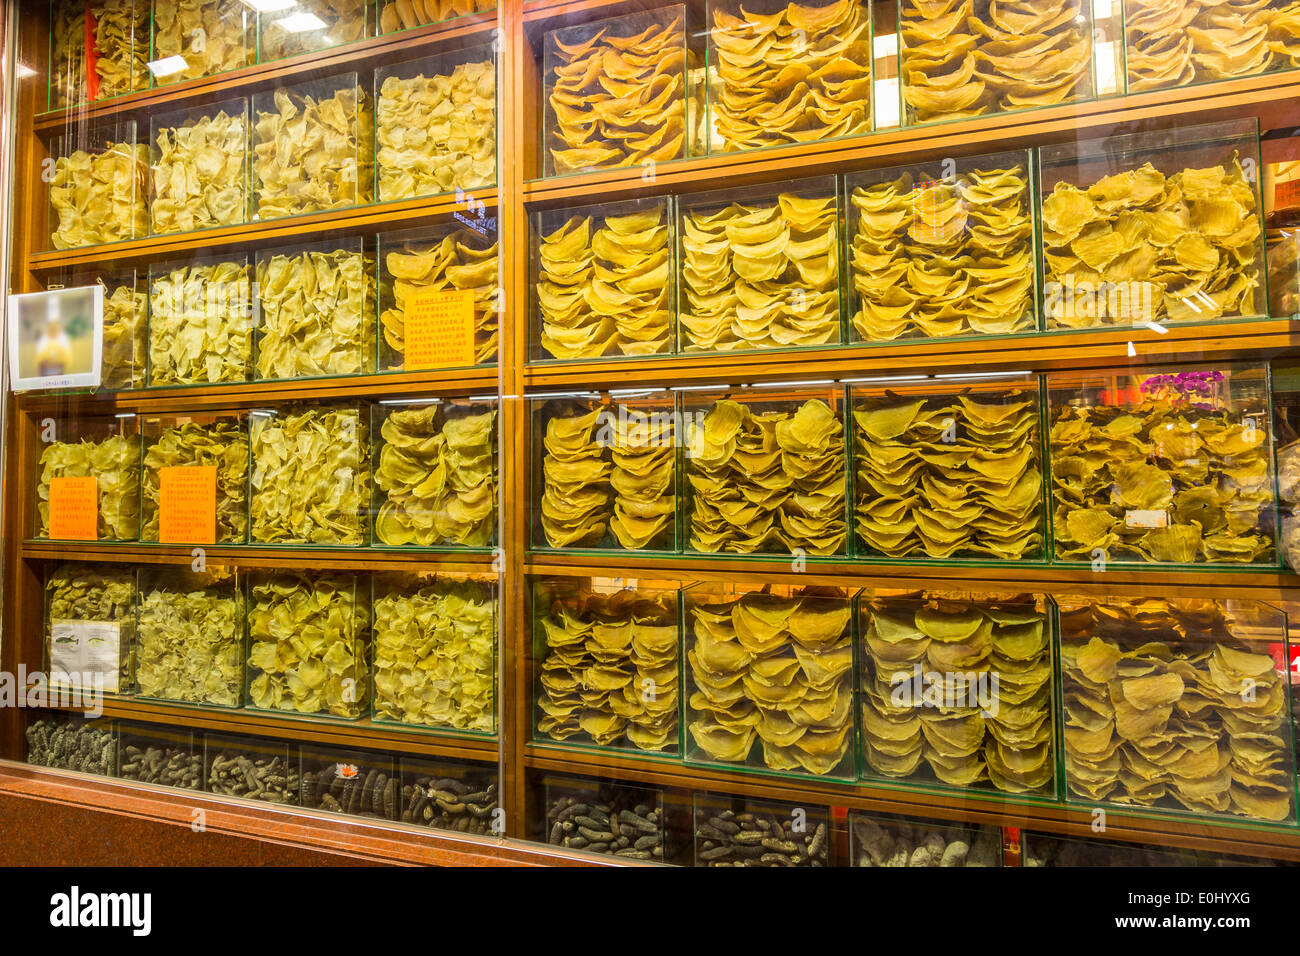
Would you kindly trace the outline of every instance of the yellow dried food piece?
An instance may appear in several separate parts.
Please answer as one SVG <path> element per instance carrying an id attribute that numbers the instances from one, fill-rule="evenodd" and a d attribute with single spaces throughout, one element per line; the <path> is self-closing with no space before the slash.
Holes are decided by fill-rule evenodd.
<path id="1" fill-rule="evenodd" d="M 49 198 L 58 220 L 50 238 L 55 250 L 124 240 L 144 236 L 148 229 L 148 179 L 149 151 L 146 144 L 110 143 L 95 152 L 80 149 L 56 158 L 49 188 Z"/>
<path id="2" fill-rule="evenodd" d="M 548 420 L 544 440 L 543 477 L 544 485 L 540 505 L 542 530 L 547 544 L 553 548 L 598 546 L 605 538 L 613 512 L 613 495 L 609 481 L 612 467 L 595 435 L 602 408 L 584 412 L 578 409 L 562 410 Z"/>
<path id="3" fill-rule="evenodd" d="M 256 542 L 363 545 L 370 498 L 369 449 L 361 416 L 356 409 L 327 407 L 290 409 L 274 414 L 253 414 L 251 426 L 251 539 Z"/>
<path id="4" fill-rule="evenodd" d="M 124 389 L 143 387 L 145 378 L 146 319 L 148 304 L 147 294 L 131 285 L 115 285 L 110 290 L 101 278 L 98 284 L 105 285 L 102 340 L 101 388 L 106 389 Z"/>
<path id="5" fill-rule="evenodd" d="M 209 383 L 246 380 L 250 363 L 251 288 L 247 265 L 242 262 L 219 262 L 201 265 L 181 265 L 152 276 L 150 292 L 149 339 L 150 383 L 154 385 Z"/>
<path id="6" fill-rule="evenodd" d="M 158 85 L 218 74 L 251 64 L 255 56 L 255 44 L 253 33 L 255 18 L 243 0 L 154 0 L 154 59 L 165 59 L 175 56 L 182 56 L 187 64 L 183 70 L 155 78 Z"/>
<path id="7" fill-rule="evenodd" d="M 438 22 L 464 15 L 494 8 L 494 0 L 384 0 L 379 21 L 381 34 Z"/>
<path id="8" fill-rule="evenodd" d="M 167 427 L 147 443 L 144 451 L 142 487 L 144 520 L 140 535 L 142 541 L 159 541 L 161 469 L 172 467 L 211 466 L 216 468 L 215 543 L 244 543 L 248 526 L 247 495 L 248 465 L 248 442 L 246 428 L 239 421 L 219 420 L 210 424 L 200 424 L 194 421 Z"/>
<path id="9" fill-rule="evenodd" d="M 259 256 L 256 266 L 260 317 L 256 338 L 256 374 L 259 379 L 270 379 L 357 374 L 370 370 L 374 363 L 374 342 L 369 319 L 374 298 L 373 260 L 354 249 L 339 249 L 328 251 L 311 250 L 293 255 Z"/>
<path id="10" fill-rule="evenodd" d="M 95 0 L 89 5 L 94 27 L 94 40 L 96 53 L 95 70 L 98 80 L 98 99 L 105 99 L 148 88 L 150 76 L 146 63 L 148 59 L 150 15 L 149 4 L 136 0 Z"/>
<path id="11" fill-rule="evenodd" d="M 495 97 L 495 66 L 491 60 L 458 64 L 449 74 L 419 75 L 407 78 L 387 76 L 380 87 L 376 115 L 378 158 L 379 201 L 390 201 L 490 185 L 496 178 Z"/>
<path id="12" fill-rule="evenodd" d="M 247 130 L 244 115 L 215 114 L 178 127 L 160 129 L 157 134 L 157 157 L 152 169 L 152 192 L 150 210 L 153 233 L 183 232 L 244 222 L 246 216 L 245 171 Z"/>
<path id="13" fill-rule="evenodd" d="M 123 435 L 113 434 L 99 440 L 87 439 L 73 442 L 53 441 L 46 445 L 38 461 L 40 475 L 37 486 L 37 505 L 39 520 L 39 537 L 47 537 L 49 532 L 49 494 L 51 479 L 58 477 L 95 477 L 98 491 L 97 538 L 101 540 L 136 540 L 139 528 L 139 489 L 140 467 L 138 443 Z"/>
<path id="14" fill-rule="evenodd" d="M 255 219 L 268 219 L 347 207 L 371 201 L 373 183 L 374 119 L 369 93 L 347 86 L 322 99 L 286 88 L 276 89 L 272 98 L 273 110 L 256 110 L 252 139 L 254 206 Z M 258 98 L 254 106 L 261 107 L 264 101 Z"/>

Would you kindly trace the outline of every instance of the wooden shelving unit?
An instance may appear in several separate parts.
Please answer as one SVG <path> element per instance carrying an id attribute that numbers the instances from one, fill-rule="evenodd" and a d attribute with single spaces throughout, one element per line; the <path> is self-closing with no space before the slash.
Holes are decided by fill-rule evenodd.
<path id="1" fill-rule="evenodd" d="M 41 573 L 49 562 L 68 559 L 135 564 L 189 564 L 190 547 L 31 541 L 35 432 L 38 420 L 74 409 L 95 414 L 170 412 L 363 399 L 496 395 L 500 397 L 500 549 L 475 553 L 365 548 L 214 546 L 204 549 L 209 563 L 256 567 L 497 572 L 500 576 L 498 735 L 476 738 L 373 724 L 177 706 L 135 699 L 107 700 L 105 714 L 122 719 L 499 763 L 508 836 L 528 836 L 530 773 L 557 772 L 611 778 L 682 790 L 705 790 L 1097 837 L 1089 808 L 909 787 L 797 779 L 684 765 L 678 760 L 613 754 L 530 741 L 532 694 L 526 583 L 529 575 L 648 575 L 679 580 L 1031 590 L 1038 593 L 1248 597 L 1274 602 L 1300 600 L 1300 577 L 1290 572 L 1113 568 L 1102 575 L 1080 568 L 811 561 L 798 572 L 783 558 L 716 559 L 690 555 L 574 554 L 529 549 L 530 418 L 526 395 L 646 386 L 739 385 L 778 381 L 943 373 L 960 354 L 961 369 L 1046 371 L 1296 355 L 1300 324 L 1281 318 L 1150 329 L 1123 329 L 773 351 L 576 362 L 530 361 L 530 221 L 532 212 L 566 205 L 755 185 L 825 173 L 897 165 L 936 155 L 955 156 L 1256 115 L 1266 130 L 1300 126 L 1300 70 L 917 128 L 891 129 L 835 141 L 663 163 L 647 178 L 639 167 L 540 180 L 541 41 L 547 30 L 661 4 L 623 0 L 504 0 L 499 10 L 74 109 L 44 114 L 44 6 L 31 5 L 42 25 L 22 32 L 21 59 L 40 68 L 18 87 L 18 181 L 36 182 L 47 139 L 70 125 L 110 115 L 144 117 L 157 108 L 206 103 L 321 74 L 369 70 L 386 62 L 494 41 L 498 50 L 498 184 L 472 196 L 498 215 L 504 300 L 497 367 L 189 388 L 143 389 L 108 395 L 33 395 L 12 398 L 5 440 L 3 668 L 41 661 Z M 249 250 L 286 242 L 415 226 L 463 207 L 455 195 L 350 208 L 310 216 L 63 251 L 45 249 L 43 189 L 21 190 L 15 207 L 11 284 L 15 291 L 39 290 L 58 269 L 147 264 L 174 254 L 222 248 Z M 1110 809 L 1104 838 L 1300 860 L 1300 828 Z M 23 758 L 23 714 L 11 709 L 0 713 L 0 757 Z"/>

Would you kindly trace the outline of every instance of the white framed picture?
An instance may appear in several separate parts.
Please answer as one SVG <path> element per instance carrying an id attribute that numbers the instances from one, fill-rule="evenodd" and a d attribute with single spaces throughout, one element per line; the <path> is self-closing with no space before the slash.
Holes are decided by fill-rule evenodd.
<path id="1" fill-rule="evenodd" d="M 101 380 L 104 293 L 103 286 L 97 285 L 9 295 L 7 316 L 11 387 L 15 391 L 88 387 L 97 387 Z"/>

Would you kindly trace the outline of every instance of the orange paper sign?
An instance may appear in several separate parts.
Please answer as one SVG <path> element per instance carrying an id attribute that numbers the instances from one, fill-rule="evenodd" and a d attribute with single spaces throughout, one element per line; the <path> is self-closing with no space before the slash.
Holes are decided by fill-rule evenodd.
<path id="1" fill-rule="evenodd" d="M 163 543 L 215 543 L 216 527 L 216 466 L 176 466 L 160 468 L 159 523 L 159 541 Z"/>
<path id="2" fill-rule="evenodd" d="M 1300 206 L 1300 179 L 1292 179 L 1274 184 L 1274 211 Z"/>
<path id="3" fill-rule="evenodd" d="M 474 296 L 473 290 L 425 289 L 410 294 L 405 301 L 404 321 L 405 343 L 405 370 L 469 366 L 475 365 Z"/>
<path id="4" fill-rule="evenodd" d="M 93 540 L 98 538 L 98 493 L 97 478 L 91 477 L 55 477 L 51 479 L 49 490 L 49 514 L 48 531 L 50 539 Z"/>

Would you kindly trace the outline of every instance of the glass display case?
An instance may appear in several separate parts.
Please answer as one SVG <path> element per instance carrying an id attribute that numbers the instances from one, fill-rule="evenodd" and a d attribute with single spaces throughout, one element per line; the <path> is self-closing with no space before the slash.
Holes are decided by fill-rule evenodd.
<path id="1" fill-rule="evenodd" d="M 369 712 L 370 594 L 365 577 L 349 572 L 253 572 L 248 579 L 246 702 L 248 708 L 358 720 Z"/>
<path id="2" fill-rule="evenodd" d="M 372 579 L 373 630 L 371 716 L 373 721 L 486 735 L 496 732 L 496 671 L 499 617 L 497 577 L 489 574 L 466 575 L 420 572 L 375 574 Z"/>
<path id="3" fill-rule="evenodd" d="M 248 176 L 248 99 L 239 98 L 207 106 L 150 115 L 151 185 L 149 200 L 151 234 L 184 232 L 243 223 L 247 218 Z"/>
<path id="4" fill-rule="evenodd" d="M 1270 364 L 1270 374 L 1274 398 L 1273 405 L 1273 425 L 1275 438 L 1279 524 L 1279 551 L 1284 565 L 1292 570 L 1300 569 L 1300 365 L 1293 360 L 1283 360 Z"/>
<path id="5" fill-rule="evenodd" d="M 677 860 L 683 851 L 673 840 L 676 834 L 666 823 L 666 806 L 663 792 L 652 788 L 577 777 L 548 774 L 542 777 L 540 788 L 544 806 L 545 842 L 553 846 L 612 856 L 629 861 L 664 862 Z"/>
<path id="6" fill-rule="evenodd" d="M 804 5 L 784 0 L 762 0 L 742 4 L 741 0 L 709 0 L 706 10 L 708 30 L 708 141 L 711 152 L 726 152 L 780 145 L 825 141 L 872 131 L 872 3 L 868 0 L 840 0 Z"/>
<path id="7" fill-rule="evenodd" d="M 542 145 L 544 176 L 564 175 L 599 169 L 638 167 L 653 169 L 656 164 L 698 155 L 705 147 L 700 129 L 704 115 L 704 86 L 696 74 L 703 61 L 702 35 L 694 21 L 696 8 L 678 4 L 549 31 L 544 37 Z"/>
<path id="8" fill-rule="evenodd" d="M 840 209 L 837 177 L 820 177 L 783 183 L 778 186 L 713 191 L 677 200 L 677 253 L 681 277 L 678 296 L 678 343 L 682 352 L 724 352 L 836 345 L 843 341 L 840 288 Z"/>
<path id="9" fill-rule="evenodd" d="M 372 201 L 374 182 L 374 118 L 372 94 L 360 84 L 358 73 L 348 73 L 324 79 L 315 79 L 252 95 L 252 162 L 250 219 L 264 220 L 352 207 Z M 363 4 L 365 0 L 341 0 L 346 4 Z"/>
<path id="10" fill-rule="evenodd" d="M 258 62 L 266 62 L 305 53 L 314 52 L 362 39 L 374 32 L 371 0 L 296 0 L 292 5 L 272 3 L 257 4 Z"/>
<path id="11" fill-rule="evenodd" d="M 34 526 L 30 530 L 34 538 L 66 540 L 134 541 L 139 537 L 140 433 L 136 415 L 125 413 L 108 417 L 49 418 L 43 423 L 34 459 L 34 474 L 30 475 L 35 492 Z"/>
<path id="12" fill-rule="evenodd" d="M 803 559 L 847 554 L 847 457 L 845 453 L 845 388 L 828 384 L 780 384 L 721 391 L 703 390 L 682 393 L 681 418 L 684 428 L 680 501 L 682 537 L 686 551 L 737 554 L 790 554 Z"/>
<path id="13" fill-rule="evenodd" d="M 682 591 L 683 622 L 685 762 L 847 781 L 856 777 L 852 605 L 854 592 L 841 588 L 777 584 L 760 587 L 704 583 L 695 584 Z"/>
<path id="14" fill-rule="evenodd" d="M 904 126 L 1086 101 L 1095 95 L 1093 52 L 1093 5 L 1085 0 L 1064 0 L 1058 3 L 1002 5 L 990 0 L 961 3 L 956 0 L 899 0 L 900 71 Z"/>
<path id="15" fill-rule="evenodd" d="M 253 319 L 253 366 L 256 379 L 267 380 L 362 374 L 375 368 L 375 330 L 372 318 L 375 306 L 375 276 L 373 255 L 367 251 L 360 235 L 351 239 L 326 241 L 258 251 L 255 263 L 256 298 Z"/>
<path id="16" fill-rule="evenodd" d="M 495 766 L 447 759 L 428 759 L 403 755 L 399 760 L 400 780 L 400 796 L 397 820 L 431 828 L 483 836 L 502 833 L 502 813 L 499 808 Z"/>
<path id="17" fill-rule="evenodd" d="M 118 764 L 116 776 L 124 780 L 188 790 L 202 790 L 204 782 L 204 756 L 201 736 L 188 729 L 174 729 L 147 724 L 120 722 L 118 726 Z"/>
<path id="18" fill-rule="evenodd" d="M 139 697 L 219 707 L 240 707 L 244 700 L 246 611 L 244 575 L 233 568 L 212 566 L 199 573 L 186 567 L 154 565 L 140 567 L 135 612 L 135 695 Z"/>
<path id="19" fill-rule="evenodd" d="M 107 718 L 86 719 L 64 714 L 49 714 L 38 718 L 27 726 L 25 734 L 27 746 L 26 758 L 28 763 L 58 769 L 75 771 L 102 776 L 115 776 L 117 772 L 117 751 L 118 743 L 117 722 Z"/>
<path id="20" fill-rule="evenodd" d="M 1201 323 L 1258 316 L 1267 313 L 1263 230 L 1258 182 L 1260 165 L 1258 120 L 1252 118 L 1201 126 L 1188 126 L 1039 148 L 1044 326 L 1049 330 L 1073 330 L 1116 326 L 1161 327 L 1169 323 Z"/>
<path id="21" fill-rule="evenodd" d="M 1194 850 L 1178 848 L 1164 848 L 1147 844 L 1128 844 L 1102 840 L 1076 838 L 1024 830 L 1021 835 L 1021 865 L 1025 867 L 1085 867 L 1106 866 L 1155 867 L 1185 867 L 1198 865 L 1198 854 Z"/>
<path id="22" fill-rule="evenodd" d="M 1037 328 L 1036 221 L 1032 197 L 1033 169 L 1030 151 L 1022 150 L 847 174 L 845 178 L 849 329 L 851 340 L 876 343 L 918 338 L 948 338 L 1034 332 Z"/>
<path id="23" fill-rule="evenodd" d="M 694 865 L 698 867 L 824 867 L 832 865 L 834 844 L 831 838 L 829 813 L 824 806 L 807 806 L 717 794 L 697 793 L 694 798 Z"/>
<path id="24" fill-rule="evenodd" d="M 1002 829 L 996 826 L 956 824 L 855 811 L 849 814 L 848 823 L 851 840 L 851 865 L 858 867 L 1002 867 L 1004 862 Z"/>
<path id="25" fill-rule="evenodd" d="M 502 295 L 499 276 L 499 248 L 497 219 L 484 214 L 473 220 L 459 214 L 431 228 L 427 226 L 381 234 L 378 241 L 378 328 L 379 370 L 385 372 L 416 371 L 492 364 L 497 361 Z"/>
<path id="26" fill-rule="evenodd" d="M 399 814 L 400 785 L 397 770 L 390 755 L 367 751 L 327 749 L 305 746 L 300 747 L 301 805 L 306 808 L 358 816 L 395 820 Z"/>
<path id="27" fill-rule="evenodd" d="M 52 161 L 47 163 L 41 179 L 48 184 L 48 237 L 32 237 L 36 244 L 62 250 L 134 239 L 149 234 L 149 149 L 133 119 L 105 119 L 75 125 L 53 139 L 49 147 Z"/>
<path id="28" fill-rule="evenodd" d="M 372 546 L 462 549 L 486 549 L 496 544 L 498 479 L 497 400 L 493 397 L 480 399 L 438 398 L 422 401 L 382 400 L 371 408 L 371 460 L 374 466 Z"/>
<path id="29" fill-rule="evenodd" d="M 371 495 L 368 428 L 369 417 L 366 405 L 303 405 L 273 409 L 255 409 L 250 412 L 250 541 L 263 544 L 297 544 L 359 546 L 366 544 Z"/>
<path id="30" fill-rule="evenodd" d="M 97 694 L 130 694 L 132 686 L 136 590 L 135 572 L 132 568 L 77 562 L 64 562 L 51 567 L 44 581 L 44 654 L 48 685 L 57 694 L 67 693 L 70 702 L 91 707 Z"/>
<path id="31" fill-rule="evenodd" d="M 676 551 L 675 481 L 679 444 L 683 436 L 673 393 L 665 389 L 631 389 L 610 392 L 605 399 L 594 393 L 569 393 L 552 397 L 537 396 L 531 399 L 532 445 L 531 485 L 532 543 L 538 549 L 641 551 Z"/>
<path id="32" fill-rule="evenodd" d="M 140 541 L 192 544 L 242 544 L 247 541 L 249 461 L 248 415 L 240 411 L 225 412 L 146 415 L 140 417 L 142 457 Z"/>
<path id="33" fill-rule="evenodd" d="M 864 780 L 889 781 L 1055 799 L 1057 793 L 1051 626 L 1045 600 L 1033 595 L 987 593 L 974 596 L 958 592 L 879 589 L 858 596 L 860 684 L 861 769 Z"/>
<path id="34" fill-rule="evenodd" d="M 383 202 L 409 199 L 490 186 L 497 182 L 496 61 L 490 44 L 398 64 L 382 66 L 375 72 L 377 201 Z"/>
<path id="35" fill-rule="evenodd" d="M 530 588 L 532 694 L 534 699 L 532 737 L 536 742 L 586 748 L 610 748 L 631 754 L 679 756 L 679 658 L 678 583 L 651 578 L 565 577 L 532 578 Z"/>
<path id="36" fill-rule="evenodd" d="M 82 288 L 99 284 L 103 290 L 103 310 L 100 393 L 142 388 L 146 379 L 146 353 L 148 298 L 146 271 L 127 267 L 106 269 L 71 268 L 60 270 L 51 277 L 45 286 L 47 290 Z"/>
<path id="37" fill-rule="evenodd" d="M 251 324 L 254 305 L 251 283 L 253 279 L 247 255 L 227 252 L 216 255 L 186 256 L 152 264 L 149 271 L 148 382 L 153 387 L 246 381 L 252 376 Z"/>
<path id="38" fill-rule="evenodd" d="M 1064 597 L 1057 600 L 1065 791 L 1068 802 L 1091 807 L 1101 805 L 1242 817 L 1257 823 L 1295 824 L 1295 774 L 1289 686 L 1279 661 L 1289 661 L 1286 616 L 1281 610 L 1254 600 L 1143 599 Z"/>
<path id="39" fill-rule="evenodd" d="M 853 454 L 855 555 L 864 557 L 915 560 L 1041 561 L 1045 557 L 1044 470 L 1041 451 L 1040 382 L 1033 374 L 1002 380 L 986 376 L 963 379 L 956 372 L 941 383 L 888 382 L 851 385 L 850 400 Z"/>
<path id="40" fill-rule="evenodd" d="M 530 361 L 592 359 L 610 356 L 646 356 L 675 352 L 674 331 L 675 276 L 672 262 L 675 220 L 667 197 L 535 212 L 532 223 L 533 243 L 532 275 L 535 300 L 530 333 Z"/>
<path id="41" fill-rule="evenodd" d="M 55 0 L 48 7 L 50 18 L 49 58 L 49 109 L 82 107 L 91 102 L 107 99 L 148 88 L 151 74 L 147 66 L 150 50 L 151 0 Z"/>
<path id="42" fill-rule="evenodd" d="M 396 0 L 378 0 L 378 28 L 380 35 L 446 21 L 478 12 L 494 10 L 494 0 L 413 0 L 409 3 L 401 3 Z"/>
<path id="43" fill-rule="evenodd" d="M 254 64 L 256 57 L 256 13 L 254 7 L 240 0 L 153 0 L 153 58 L 149 65 L 156 86 L 215 75 Z"/>
<path id="44" fill-rule="evenodd" d="M 1149 367 L 1139 371 L 1051 373 L 1047 380 L 1050 426 L 1053 561 L 1089 563 L 1098 571 L 1113 563 L 1211 564 L 1277 566 L 1269 378 L 1266 366 L 1227 363 L 1214 366 Z"/>
<path id="45" fill-rule="evenodd" d="M 295 806 L 299 804 L 300 782 L 297 748 L 287 742 L 246 736 L 208 732 L 204 736 L 205 791 L 215 795 L 261 801 L 275 804 Z"/>

